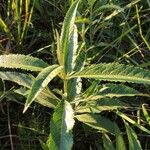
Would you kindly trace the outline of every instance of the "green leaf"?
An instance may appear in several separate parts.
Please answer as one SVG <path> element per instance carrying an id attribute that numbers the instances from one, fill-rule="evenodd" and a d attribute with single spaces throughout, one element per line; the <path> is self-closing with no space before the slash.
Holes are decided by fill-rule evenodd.
<path id="1" fill-rule="evenodd" d="M 150 124 L 150 117 L 143 103 L 142 106 L 142 110 L 147 122 L 148 122 L 149 126 Z"/>
<path id="2" fill-rule="evenodd" d="M 73 143 L 72 133 L 72 129 L 74 125 L 74 113 L 72 108 L 69 102 L 62 100 L 58 105 L 56 108 L 51 121 L 50 128 L 50 134 L 49 138 L 47 142 L 48 148 L 51 150 L 71 150 Z"/>
<path id="3" fill-rule="evenodd" d="M 98 88 L 98 84 L 101 82 L 97 80 L 94 80 L 92 83 L 87 89 L 84 93 L 84 97 L 88 97 L 94 93 L 96 92 L 94 91 Z"/>
<path id="4" fill-rule="evenodd" d="M 74 100 L 76 95 L 80 94 L 82 86 L 82 83 L 80 78 L 76 78 L 78 79 L 72 79 L 68 81 L 67 86 L 67 98 L 69 101 L 73 101 Z"/>
<path id="5" fill-rule="evenodd" d="M 41 146 L 43 150 L 49 150 L 46 144 L 41 140 L 39 140 Z"/>
<path id="6" fill-rule="evenodd" d="M 52 91 L 46 90 L 44 89 L 43 91 L 39 93 L 39 94 L 35 100 L 35 102 L 37 102 L 42 105 L 45 106 L 49 107 L 50 108 L 55 108 L 57 105 L 59 101 L 57 97 L 56 99 L 56 95 L 54 99 L 53 93 L 50 92 Z"/>
<path id="7" fill-rule="evenodd" d="M 110 97 L 117 97 L 132 96 L 148 96 L 148 95 L 141 93 L 134 89 L 130 87 L 126 86 L 122 84 L 105 84 L 99 91 L 97 94 L 101 95 L 99 96 Z"/>
<path id="8" fill-rule="evenodd" d="M 81 78 L 74 78 L 76 79 L 71 79 L 68 81 L 67 90 L 67 96 L 68 100 L 73 101 L 75 98 L 75 96 L 81 93 L 82 85 L 82 83 Z M 84 52 L 80 52 L 77 56 L 76 60 L 75 61 L 75 67 L 73 64 L 74 69 L 72 70 L 77 71 L 78 71 L 82 69 L 84 65 L 85 59 L 85 54 Z"/>
<path id="9" fill-rule="evenodd" d="M 89 113 L 85 114 L 77 115 L 75 117 L 81 122 L 82 122 L 87 125 L 95 129 L 99 130 L 103 132 L 108 132 L 115 135 L 116 124 L 108 119 L 99 115 L 95 114 L 87 114 Z"/>
<path id="10" fill-rule="evenodd" d="M 93 6 L 96 1 L 97 0 L 88 0 L 88 5 L 90 5 L 90 7 L 94 7 Z"/>
<path id="11" fill-rule="evenodd" d="M 74 71 L 79 71 L 83 69 L 85 63 L 86 57 L 86 53 L 85 52 L 80 50 L 81 49 L 83 48 L 84 44 L 83 44 L 78 48 L 79 52 L 77 53 L 79 53 L 76 58 L 75 62 Z"/>
<path id="12" fill-rule="evenodd" d="M 52 66 L 50 66 L 42 70 L 37 77 L 34 82 L 32 86 L 30 94 L 29 94 L 25 104 L 24 111 L 22 112 L 25 112 L 28 108 L 30 105 L 35 99 L 39 94 L 48 84 L 53 78 L 61 72 L 63 67 L 62 66 L 54 65 Z"/>
<path id="13" fill-rule="evenodd" d="M 138 141 L 137 136 L 133 129 L 125 122 L 124 121 L 126 129 L 128 137 L 129 145 L 129 150 L 142 150 L 139 140 Z"/>
<path id="14" fill-rule="evenodd" d="M 115 132 L 116 134 L 116 150 L 126 150 L 126 146 L 123 138 L 122 133 L 119 128 L 116 128 Z"/>
<path id="15" fill-rule="evenodd" d="M 35 6 L 34 6 L 40 13 L 40 15 L 43 15 L 44 11 L 44 8 L 42 6 L 42 2 L 39 0 L 35 0 L 34 3 Z"/>
<path id="16" fill-rule="evenodd" d="M 5 23 L 1 17 L 0 18 L 0 28 L 3 32 L 7 33 L 10 38 L 14 38 L 10 31 L 8 27 Z"/>
<path id="17" fill-rule="evenodd" d="M 32 84 L 34 81 L 34 77 L 33 77 L 29 74 L 25 74 L 17 72 L 1 71 L 0 72 L 0 77 L 2 80 L 6 80 L 14 82 L 18 84 L 27 88 L 31 89 Z M 50 107 L 51 108 L 55 108 L 55 106 L 56 106 L 58 102 L 58 98 L 49 90 L 48 89 L 44 89 L 37 97 L 35 101 L 39 103 L 44 106 Z M 28 90 L 24 88 L 20 88 L 20 89 L 14 91 L 14 92 L 22 95 L 27 97 L 28 93 L 29 95 L 29 90 Z"/>
<path id="18" fill-rule="evenodd" d="M 21 73 L 17 72 L 13 72 L 5 71 L 1 72 L 3 71 L 0 71 L 0 77 L 2 80 L 6 80 L 14 82 L 25 87 L 30 88 L 31 88 L 33 80 L 31 76 L 31 75 Z"/>
<path id="19" fill-rule="evenodd" d="M 58 31 L 56 29 L 56 33 L 57 47 L 56 51 L 57 57 L 57 58 L 59 65 L 63 65 L 62 60 L 61 56 L 62 58 L 62 52 L 60 48 L 60 37 Z"/>
<path id="20" fill-rule="evenodd" d="M 74 25 L 76 13 L 78 5 L 78 1 L 77 1 L 73 3 L 69 9 L 65 17 L 62 29 L 60 41 L 60 48 L 62 52 L 63 56 L 63 61 L 62 61 L 64 65 L 64 69 L 66 74 L 69 72 L 71 72 L 73 68 L 73 64 L 75 59 L 75 55 L 77 48 L 77 30 L 75 24 Z"/>
<path id="21" fill-rule="evenodd" d="M 44 106 L 51 108 L 55 108 L 57 105 L 59 100 L 58 99 L 52 92 L 46 89 L 45 89 L 41 92 L 40 93 L 35 100 L 35 102 L 36 102 Z M 26 97 L 26 99 L 29 93 L 31 91 L 24 88 L 20 88 L 16 90 L 13 91 L 16 93 Z"/>
<path id="22" fill-rule="evenodd" d="M 150 130 L 147 129 L 133 120 L 127 116 L 123 113 L 119 111 L 116 111 L 116 114 L 125 120 L 129 122 L 140 129 L 141 130 L 149 134 L 150 134 Z"/>
<path id="23" fill-rule="evenodd" d="M 42 60 L 31 56 L 27 56 L 19 54 L 11 54 L 7 55 L 0 55 L 0 67 L 9 68 L 16 68 L 26 70 L 37 71 L 41 71 L 43 68 L 48 67 L 48 64 L 46 63 Z"/>
<path id="24" fill-rule="evenodd" d="M 11 101 L 13 101 L 17 103 L 19 102 L 20 105 L 19 98 L 20 100 L 20 95 L 19 95 L 15 93 L 11 90 L 7 90 L 9 91 L 4 91 L 4 94 L 3 92 L 0 98 L 0 101 L 6 100 Z"/>
<path id="25" fill-rule="evenodd" d="M 92 78 L 107 81 L 113 81 L 126 82 L 137 83 L 150 84 L 150 71 L 143 69 L 138 67 L 121 64 L 115 63 L 111 63 L 107 64 L 105 63 L 101 63 L 103 64 L 93 65 L 89 67 L 86 67 L 81 71 L 75 73 L 71 75 L 70 74 L 70 78 L 79 77 L 88 78 Z"/>
<path id="26" fill-rule="evenodd" d="M 76 110 L 75 111 L 79 113 L 87 112 L 98 113 L 103 111 L 107 111 L 105 110 L 110 111 L 120 109 L 124 109 L 129 107 L 129 105 L 125 103 L 120 100 L 112 98 L 104 98 L 95 100 L 90 99 L 92 100 L 88 99 L 85 99 L 86 104 L 82 106 L 82 105 L 77 106 Z"/>
<path id="27" fill-rule="evenodd" d="M 93 12 L 93 18 L 94 18 L 99 15 L 101 15 L 99 14 L 105 10 L 109 10 L 113 9 L 117 10 L 118 13 L 121 12 L 125 11 L 124 10 L 124 9 L 116 5 L 110 4 L 112 5 L 109 4 L 105 4 L 107 5 L 104 5 L 100 7 Z"/>
<path id="28" fill-rule="evenodd" d="M 60 40 L 60 46 L 61 52 L 57 53 L 58 58 L 60 59 L 60 57 L 59 53 L 62 53 L 63 57 L 63 60 L 62 60 L 64 67 L 65 74 L 71 73 L 76 67 L 76 62 L 78 43 L 78 39 L 77 28 L 75 24 L 74 23 L 78 5 L 78 1 L 77 1 L 72 4 L 65 17 L 62 29 Z M 66 82 L 68 83 L 64 83 L 67 85 L 65 90 L 67 93 L 67 99 L 70 101 L 74 100 L 75 96 L 80 93 L 81 89 L 81 84 L 80 79 L 72 79 L 68 81 Z M 78 67 L 80 66 L 82 65 L 78 65 Z M 61 62 L 61 60 L 58 61 Z"/>
<path id="29" fill-rule="evenodd" d="M 102 136 L 104 149 L 107 150 L 115 150 L 114 146 L 111 140 L 107 134 L 103 134 Z"/>
<path id="30" fill-rule="evenodd" d="M 66 51 L 64 53 L 64 62 L 65 72 L 68 73 L 72 72 L 75 66 L 76 54 L 78 46 L 78 44 L 77 37 L 78 39 L 77 29 L 76 25 L 74 25 L 71 34 L 70 32 L 71 36 L 68 40 L 69 40 L 68 43 Z"/>

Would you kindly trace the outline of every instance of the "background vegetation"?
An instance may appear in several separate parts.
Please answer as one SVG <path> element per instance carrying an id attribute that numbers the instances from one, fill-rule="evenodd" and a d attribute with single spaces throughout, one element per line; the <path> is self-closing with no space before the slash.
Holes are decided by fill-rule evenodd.
<path id="1" fill-rule="evenodd" d="M 115 62 L 140 67 L 149 70 L 150 62 L 150 4 L 149 0 L 81 0 L 78 7 L 77 16 L 75 22 L 78 28 L 79 40 L 79 44 L 86 55 L 86 66 L 103 62 Z M 57 63 L 56 54 L 58 35 L 61 31 L 63 21 L 66 14 L 73 1 L 73 0 L 66 1 L 62 0 L 19 0 L 1 0 L 0 5 L 0 54 L 20 54 L 31 55 L 42 59 L 49 64 L 53 64 Z M 32 104 L 26 113 L 22 114 L 24 106 L 25 98 L 19 94 L 14 93 L 14 90 L 18 89 L 19 85 L 9 81 L 0 80 L 0 149 L 3 150 L 11 149 L 32 150 L 42 149 L 40 141 L 46 142 L 49 135 L 50 125 L 50 120 L 54 110 L 36 103 Z M 149 133 L 141 131 L 130 119 L 134 120 L 140 127 L 145 127 L 146 129 L 150 129 L 149 104 L 149 97 L 150 89 L 148 85 L 141 85 L 125 83 L 125 85 L 130 86 L 142 93 L 146 93 L 146 95 L 122 98 L 120 98 L 131 106 L 122 110 L 124 117 L 129 122 L 132 129 L 128 128 L 128 124 L 127 122 L 125 127 L 122 120 L 113 111 L 103 111 L 102 115 L 117 123 L 121 131 L 127 145 L 131 145 L 135 141 L 128 142 L 126 138 L 127 136 L 127 131 L 134 133 L 134 137 L 137 137 L 141 144 L 142 149 L 150 149 L 150 140 Z M 107 134 L 102 136 L 96 131 L 84 125 L 82 125 L 78 120 L 73 131 L 74 137 L 74 143 L 73 148 L 78 150 L 91 149 L 95 150 L 104 147 L 104 149 L 110 149 L 105 142 L 112 141 L 109 146 L 116 141 L 111 135 L 108 139 Z M 56 78 L 51 82 L 50 89 L 54 89 L 55 93 L 59 96 L 60 92 L 55 89 L 60 89 L 63 83 Z M 83 79 L 83 91 L 95 83 L 93 79 Z M 106 81 L 101 81 L 101 85 L 107 83 Z M 37 74 L 31 73 L 35 76 Z M 131 131 L 133 128 L 134 132 Z"/>

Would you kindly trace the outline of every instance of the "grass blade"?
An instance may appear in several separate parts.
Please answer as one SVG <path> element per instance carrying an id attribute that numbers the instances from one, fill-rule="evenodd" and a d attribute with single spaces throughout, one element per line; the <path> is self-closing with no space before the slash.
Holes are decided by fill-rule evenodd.
<path id="1" fill-rule="evenodd" d="M 8 27 L 2 19 L 0 16 L 0 29 L 4 32 L 9 36 L 9 38 L 14 40 L 14 38 Z"/>

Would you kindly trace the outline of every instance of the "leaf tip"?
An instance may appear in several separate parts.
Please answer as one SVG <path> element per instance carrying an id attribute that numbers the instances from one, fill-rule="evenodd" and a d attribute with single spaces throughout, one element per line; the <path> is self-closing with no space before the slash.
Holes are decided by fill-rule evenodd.
<path id="1" fill-rule="evenodd" d="M 23 111 L 23 114 L 26 112 L 29 107 L 29 104 L 25 104 Z"/>

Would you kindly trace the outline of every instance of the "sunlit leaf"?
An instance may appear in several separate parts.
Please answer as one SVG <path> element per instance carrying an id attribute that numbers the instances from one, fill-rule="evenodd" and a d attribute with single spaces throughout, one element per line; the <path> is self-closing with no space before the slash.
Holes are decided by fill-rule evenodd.
<path id="1" fill-rule="evenodd" d="M 37 71 L 41 71 L 43 68 L 48 67 L 48 64 L 46 63 L 42 60 L 31 56 L 27 56 L 19 54 L 11 54 L 7 55 L 0 55 L 0 67 L 9 68 L 17 68 L 25 70 Z"/>
<path id="2" fill-rule="evenodd" d="M 24 111 L 22 112 L 25 112 L 28 108 L 30 105 L 40 93 L 48 84 L 52 79 L 62 71 L 62 66 L 55 65 L 51 65 L 53 66 L 50 66 L 42 70 L 37 77 L 34 82 L 32 86 L 30 94 L 29 94 L 25 104 Z"/>
<path id="3" fill-rule="evenodd" d="M 77 31 L 76 27 L 74 23 L 77 9 L 78 5 L 78 1 L 77 1 L 73 3 L 69 9 L 65 17 L 62 29 L 60 41 L 60 48 L 62 52 L 63 58 L 64 69 L 66 74 L 69 72 L 71 72 L 73 68 L 73 65 L 75 58 L 77 47 L 78 46 L 77 43 Z"/>
<path id="4" fill-rule="evenodd" d="M 71 150 L 73 144 L 72 129 L 74 125 L 74 113 L 72 108 L 69 102 L 62 100 L 58 106 L 57 106 L 53 115 L 53 117 L 51 121 L 50 128 L 50 135 L 48 139 L 47 144 L 48 148 L 54 150 Z"/>
<path id="5" fill-rule="evenodd" d="M 75 73 L 71 75 L 70 74 L 70 78 L 78 77 L 87 78 L 92 78 L 107 81 L 113 81 L 118 82 L 116 81 L 123 82 L 140 83 L 146 84 L 150 84 L 150 71 L 138 67 L 127 65 L 115 63 L 111 63 L 107 64 L 105 63 L 101 63 L 103 64 L 94 65 L 87 67 L 86 67 L 81 71 Z"/>

